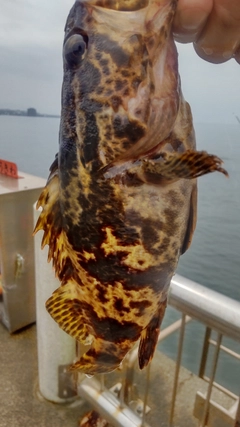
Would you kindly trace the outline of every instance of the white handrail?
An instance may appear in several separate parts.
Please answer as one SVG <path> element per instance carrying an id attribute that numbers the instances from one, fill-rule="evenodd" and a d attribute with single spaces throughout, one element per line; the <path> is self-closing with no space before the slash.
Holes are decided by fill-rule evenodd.
<path id="1" fill-rule="evenodd" d="M 169 305 L 186 314 L 194 318 L 220 333 L 236 340 L 240 342 L 240 302 L 226 296 L 179 275 L 176 274 L 171 282 L 169 297 Z"/>

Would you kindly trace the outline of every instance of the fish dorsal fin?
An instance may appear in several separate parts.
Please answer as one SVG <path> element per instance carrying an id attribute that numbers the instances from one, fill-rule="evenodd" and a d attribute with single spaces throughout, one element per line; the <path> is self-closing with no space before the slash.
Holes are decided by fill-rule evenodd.
<path id="1" fill-rule="evenodd" d="M 46 185 L 41 194 L 37 203 L 37 210 L 42 206 L 42 211 L 40 214 L 33 233 L 36 234 L 39 230 L 43 230 L 44 232 L 42 240 L 42 249 L 45 245 L 49 245 L 48 258 L 48 262 L 50 262 L 52 258 L 56 274 L 61 279 L 65 271 L 66 265 L 70 263 L 67 250 L 67 241 L 65 233 L 62 227 L 62 219 L 59 196 L 59 183 L 58 162 L 57 155 L 50 169 L 50 174 Z"/>
<path id="2" fill-rule="evenodd" d="M 195 183 L 191 194 L 190 204 L 189 209 L 189 213 L 186 231 L 185 234 L 181 250 L 181 255 L 185 253 L 190 246 L 192 241 L 193 236 L 197 221 L 197 183 Z"/>

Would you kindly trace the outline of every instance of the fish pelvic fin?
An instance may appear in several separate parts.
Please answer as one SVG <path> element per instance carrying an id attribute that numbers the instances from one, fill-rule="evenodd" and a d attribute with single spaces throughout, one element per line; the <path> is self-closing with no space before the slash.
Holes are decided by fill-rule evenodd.
<path id="1" fill-rule="evenodd" d="M 160 327 L 165 311 L 167 303 L 167 299 L 161 303 L 160 308 L 151 320 L 147 327 L 142 331 L 141 336 L 138 353 L 139 366 L 141 370 L 142 369 L 147 366 L 152 359 L 154 355 L 155 349 L 157 344 L 160 331 Z"/>
<path id="2" fill-rule="evenodd" d="M 84 311 L 82 310 L 81 303 L 79 300 L 79 285 L 73 281 L 69 281 L 69 282 L 56 289 L 46 303 L 46 308 L 49 313 L 52 317 L 58 324 L 63 330 L 75 339 L 86 345 L 92 344 L 93 337 L 90 333 L 85 321 Z"/>
<path id="3" fill-rule="evenodd" d="M 168 181 L 174 181 L 181 178 L 190 179 L 198 178 L 203 175 L 217 171 L 222 173 L 228 178 L 228 172 L 221 166 L 223 162 L 219 157 L 209 154 L 205 151 L 200 151 L 188 150 L 183 153 L 169 153 L 167 152 L 161 153 L 158 160 L 144 159 L 142 161 L 142 169 L 144 173 L 149 179 L 148 175 L 152 175 L 153 179 L 157 184 L 157 176 L 159 176 L 159 180 L 164 179 Z"/>

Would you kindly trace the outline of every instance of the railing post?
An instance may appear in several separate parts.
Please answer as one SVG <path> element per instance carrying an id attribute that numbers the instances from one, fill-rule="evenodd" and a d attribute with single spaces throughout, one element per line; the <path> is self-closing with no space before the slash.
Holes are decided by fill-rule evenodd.
<path id="1" fill-rule="evenodd" d="M 239 395 L 238 409 L 237 407 L 236 418 L 234 427 L 240 427 L 240 397 Z"/>
<path id="2" fill-rule="evenodd" d="M 212 390 L 214 380 L 217 367 L 217 365 L 219 354 L 222 339 L 222 335 L 220 334 L 218 334 L 217 342 L 213 360 L 212 367 L 212 372 L 211 372 L 209 384 L 206 398 L 203 412 L 202 419 L 200 425 L 200 427 L 205 427 L 207 421 L 209 408 L 209 404 Z"/>
<path id="3" fill-rule="evenodd" d="M 199 372 L 199 377 L 202 378 L 204 377 L 206 366 L 208 355 L 209 345 L 209 341 L 211 334 L 211 328 L 207 327 L 206 328 L 204 340 L 200 365 Z"/>
<path id="4" fill-rule="evenodd" d="M 171 426 L 173 422 L 175 403 L 177 391 L 179 374 L 181 362 L 182 355 L 183 343 L 185 331 L 186 319 L 186 315 L 182 313 L 182 321 L 179 338 L 178 352 L 177 356 L 176 367 L 175 372 L 173 389 L 171 405 L 169 423 L 170 427 Z"/>

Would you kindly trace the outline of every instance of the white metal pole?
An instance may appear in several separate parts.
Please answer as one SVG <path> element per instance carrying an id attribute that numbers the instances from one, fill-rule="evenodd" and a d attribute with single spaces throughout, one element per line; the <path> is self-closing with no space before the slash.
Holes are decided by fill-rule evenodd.
<path id="1" fill-rule="evenodd" d="M 76 352 L 75 340 L 61 330 L 55 321 L 49 315 L 45 307 L 45 303 L 55 289 L 59 287 L 60 283 L 56 278 L 51 263 L 47 262 L 48 245 L 41 251 L 41 243 L 43 232 L 39 231 L 35 236 L 34 246 L 35 250 L 35 270 L 37 322 L 38 365 L 39 381 L 39 385 L 40 393 L 48 400 L 55 402 L 65 402 L 72 398 L 75 394 L 74 385 L 71 381 L 72 376 L 67 372 L 67 366 L 73 362 Z M 36 211 L 36 205 L 34 205 L 34 220 L 35 224 L 40 213 Z"/>

